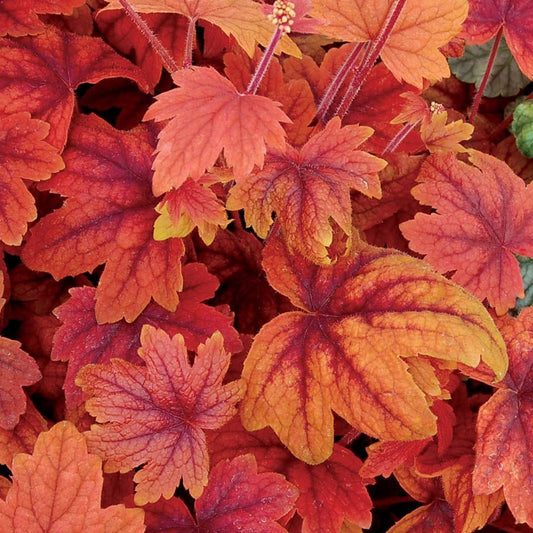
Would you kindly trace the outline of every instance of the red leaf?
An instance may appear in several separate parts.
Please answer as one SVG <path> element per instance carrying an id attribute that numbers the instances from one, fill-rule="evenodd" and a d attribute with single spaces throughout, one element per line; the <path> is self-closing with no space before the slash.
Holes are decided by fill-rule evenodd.
<path id="1" fill-rule="evenodd" d="M 529 78 L 533 78 L 533 49 L 530 36 L 533 31 L 533 6 L 529 0 L 470 0 L 469 14 L 464 24 L 463 31 L 470 44 L 481 44 L 491 39 L 503 26 L 503 33 L 509 48 L 523 73 Z"/>
<path id="2" fill-rule="evenodd" d="M 33 221 L 37 216 L 34 197 L 29 193 L 22 179 L 37 181 L 49 179 L 51 174 L 64 168 L 64 164 L 56 149 L 43 140 L 48 134 L 50 128 L 47 123 L 37 120 L 31 119 L 29 113 L 22 112 L 9 115 L 0 116 L 0 156 L 2 163 L 0 170 L 0 239 L 8 245 L 20 245 L 27 228 L 27 222 Z"/>
<path id="3" fill-rule="evenodd" d="M 73 8 L 78 7 L 85 4 L 85 0 L 3 0 L 0 6 L 0 36 L 4 36 L 8 34 L 14 37 L 18 37 L 26 35 L 39 33 L 45 30 L 45 26 L 38 17 L 39 14 L 69 14 L 73 12 Z"/>
<path id="4" fill-rule="evenodd" d="M 295 506 L 298 513 L 303 519 L 304 529 L 307 533 L 337 533 L 345 520 L 365 528 L 370 528 L 372 502 L 358 472 L 362 462 L 346 449 L 338 445 L 334 445 L 333 454 L 328 460 L 319 465 L 309 465 L 298 460 L 290 452 L 279 440 L 271 430 L 267 429 L 252 433 L 245 431 L 237 417 L 223 427 L 210 435 L 208 441 L 214 465 L 224 459 L 231 459 L 243 453 L 253 453 L 258 463 L 259 471 L 275 471 L 282 474 L 299 489 L 300 494 Z"/>
<path id="5" fill-rule="evenodd" d="M 159 139 L 154 167 L 153 190 L 156 196 L 183 184 L 188 176 L 197 179 L 213 166 L 222 149 L 228 164 L 232 166 L 236 175 L 248 174 L 256 164 L 262 168 L 267 146 L 280 149 L 284 146 L 285 133 L 280 123 L 291 121 L 275 102 L 262 96 L 239 93 L 230 81 L 211 68 L 194 67 L 179 71 L 173 76 L 178 88 L 161 94 L 145 115 L 145 120 L 153 119 L 159 121 L 170 119 L 159 135 Z"/>
<path id="6" fill-rule="evenodd" d="M 206 489 L 195 503 L 196 521 L 190 514 L 183 501 L 176 498 L 168 502 L 161 501 L 155 504 L 146 506 L 148 533 L 162 530 L 187 533 L 193 531 L 201 531 L 207 533 L 232 533 L 238 531 L 244 533 L 281 533 L 285 531 L 276 521 L 292 509 L 298 494 L 296 488 L 279 474 L 270 472 L 257 473 L 257 463 L 251 453 L 220 462 L 211 471 Z"/>
<path id="7" fill-rule="evenodd" d="M 0 111 L 5 113 L 30 112 L 33 118 L 44 120 L 50 123 L 51 127 L 47 142 L 62 151 L 65 144 L 75 104 L 74 90 L 82 83 L 95 83 L 105 78 L 122 77 L 135 81 L 143 91 L 149 90 L 141 70 L 121 57 L 108 45 L 99 38 L 77 35 L 47 27 L 44 32 L 34 37 L 23 37 L 15 39 L 5 38 L 0 41 Z"/>
<path id="8" fill-rule="evenodd" d="M 182 287 L 180 258 L 184 251 L 183 243 L 178 238 L 156 243 L 152 237 L 157 201 L 151 194 L 150 171 L 153 137 L 145 126 L 127 132 L 116 130 L 101 119 L 93 115 L 79 117 L 72 126 L 69 144 L 63 155 L 66 168 L 47 183 L 51 190 L 68 197 L 63 207 L 40 220 L 33 228 L 22 253 L 23 261 L 32 269 L 50 272 L 56 279 L 92 270 L 102 263 L 106 264 L 97 289 L 96 313 L 98 322 L 113 322 L 124 318 L 130 322 L 136 319 L 152 298 L 166 309 L 174 310 L 178 302 L 178 292 Z"/>
<path id="9" fill-rule="evenodd" d="M 529 256 L 533 256 L 533 187 L 526 187 L 523 181 L 513 173 L 505 163 L 489 155 L 472 151 L 469 158 L 474 166 L 458 161 L 453 154 L 434 154 L 427 159 L 418 177 L 419 184 L 411 192 L 421 203 L 435 207 L 438 211 L 430 215 L 417 213 L 414 220 L 402 223 L 400 228 L 413 250 L 426 255 L 425 260 L 442 273 L 456 270 L 452 278 L 483 301 L 485 297 L 500 315 L 513 307 L 517 296 L 523 297 L 523 285 L 518 262 L 513 253 Z"/>
<path id="10" fill-rule="evenodd" d="M 107 460 L 107 471 L 125 471 L 144 465 L 135 475 L 134 480 L 137 484 L 135 502 L 140 505 L 156 501 L 162 496 L 167 499 L 172 496 L 181 478 L 193 497 L 198 498 L 207 482 L 209 460 L 204 430 L 218 428 L 234 416 L 236 403 L 242 395 L 241 381 L 221 385 L 229 365 L 230 356 L 224 350 L 222 336 L 218 331 L 200 347 L 194 365 L 190 365 L 183 337 L 177 333 L 172 339 L 162 330 L 146 325 L 142 328 L 140 356 L 146 361 L 146 366 L 137 366 L 120 359 L 112 359 L 109 365 L 87 365 L 79 372 L 76 383 L 92 396 L 86 403 L 86 407 L 99 423 L 93 426 L 87 435 L 91 449 Z"/>
<path id="11" fill-rule="evenodd" d="M 507 504 L 518 522 L 526 522 L 533 528 L 533 426 L 531 422 L 533 418 L 533 308 L 525 308 L 516 319 L 506 316 L 497 321 L 508 347 L 509 357 L 509 372 L 499 385 L 499 390 L 480 408 L 477 426 L 476 462 L 473 477 L 474 491 L 479 494 L 490 494 L 502 487 Z"/>
<path id="12" fill-rule="evenodd" d="M 448 503 L 442 500 L 438 500 L 428 505 L 419 508 L 405 516 L 392 527 L 386 533 L 429 533 L 450 533 L 455 532 L 452 508 Z"/>
<path id="13" fill-rule="evenodd" d="M 35 360 L 24 351 L 20 349 L 20 343 L 16 341 L 2 337 L 0 337 L 0 428 L 7 430 L 13 430 L 19 421 L 20 415 L 24 413 L 26 409 L 26 396 L 22 389 L 23 386 L 27 386 L 35 383 L 41 378 L 41 374 Z"/>
<path id="14" fill-rule="evenodd" d="M 246 221 L 262 239 L 266 237 L 273 222 L 272 212 L 276 212 L 290 250 L 296 250 L 318 264 L 327 264 L 329 260 L 327 247 L 333 242 L 332 218 L 348 236 L 352 236 L 350 190 L 355 189 L 373 197 L 381 197 L 381 190 L 377 173 L 387 165 L 385 161 L 356 149 L 373 131 L 369 128 L 352 125 L 342 127 L 337 116 L 327 124 L 324 130 L 312 137 L 299 151 L 289 146 L 282 150 L 271 150 L 267 155 L 264 168 L 244 178 L 236 177 L 236 185 L 231 189 L 227 204 L 229 210 L 245 208 Z"/>
<path id="15" fill-rule="evenodd" d="M 141 361 L 137 354 L 142 326 L 147 324 L 164 329 L 169 335 L 181 334 L 184 338 L 187 349 L 194 350 L 217 330 L 223 334 L 226 349 L 231 352 L 239 352 L 242 348 L 239 335 L 231 325 L 231 319 L 201 301 L 212 297 L 219 283 L 214 276 L 208 274 L 201 264 L 188 264 L 183 267 L 184 285 L 176 311 L 170 312 L 154 303 L 149 304 L 133 324 L 122 321 L 112 324 L 98 324 L 95 314 L 95 289 L 89 287 L 72 289 L 70 299 L 54 312 L 63 323 L 55 335 L 51 358 L 69 362 L 64 387 L 67 408 L 75 408 L 83 402 L 83 395 L 81 389 L 75 385 L 76 376 L 82 367 L 91 363 L 108 363 L 114 356 L 140 365 Z"/>
<path id="16" fill-rule="evenodd" d="M 422 262 L 395 251 L 375 248 L 359 242 L 352 255 L 341 258 L 332 266 L 318 267 L 300 255 L 290 254 L 278 235 L 271 236 L 265 251 L 264 267 L 271 285 L 284 294 L 301 310 L 280 315 L 264 326 L 256 337 L 244 365 L 243 376 L 247 383 L 247 391 L 241 406 L 242 423 L 251 431 L 270 425 L 295 456 L 309 463 L 319 463 L 331 455 L 333 440 L 333 410 L 358 430 L 384 440 L 412 440 L 425 438 L 436 433 L 435 418 L 427 404 L 427 399 L 408 371 L 408 366 L 402 358 L 422 354 L 447 361 L 451 368 L 461 361 L 476 367 L 483 357 L 501 380 L 507 367 L 504 343 L 487 312 L 478 300 L 431 270 Z"/>
<path id="17" fill-rule="evenodd" d="M 25 531 L 29 532 L 46 531 L 89 531 L 93 533 L 140 533 L 144 532 L 143 513 L 142 509 L 126 509 L 122 504 L 103 509 L 99 508 L 103 480 L 100 457 L 87 453 L 85 439 L 70 422 L 60 422 L 49 431 L 40 434 L 35 445 L 33 455 L 19 454 L 15 457 L 11 469 L 13 473 L 13 485 L 8 494 L 5 502 L 0 499 L 0 517 L 4 526 L 10 531 Z"/>

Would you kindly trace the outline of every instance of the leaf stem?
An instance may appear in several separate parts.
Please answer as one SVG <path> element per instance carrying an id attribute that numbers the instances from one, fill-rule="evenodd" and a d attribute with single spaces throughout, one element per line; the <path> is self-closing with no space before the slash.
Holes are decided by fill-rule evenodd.
<path id="1" fill-rule="evenodd" d="M 196 25 L 197 17 L 190 17 L 188 26 L 187 30 L 185 46 L 185 52 L 183 62 L 183 68 L 188 68 L 192 65 L 193 53 L 193 42 L 195 34 L 196 29 Z"/>
<path id="2" fill-rule="evenodd" d="M 385 45 L 396 23 L 407 0 L 395 0 L 390 8 L 385 21 L 377 37 L 371 42 L 350 86 L 344 96 L 336 111 L 335 115 L 337 115 L 342 119 L 346 114 L 353 101 L 359 92 L 374 64 Z"/>
<path id="3" fill-rule="evenodd" d="M 147 24 L 132 7 L 127 0 L 119 0 L 119 1 L 126 13 L 135 25 L 147 40 L 155 51 L 160 57 L 166 69 L 171 73 L 179 70 L 179 67 L 158 38 L 152 31 Z"/>
<path id="4" fill-rule="evenodd" d="M 332 103 L 342 84 L 350 72 L 355 71 L 359 57 L 366 43 L 357 43 L 353 48 L 329 84 L 321 100 L 317 110 L 316 116 L 321 122 L 326 122 L 326 116 Z"/>
<path id="5" fill-rule="evenodd" d="M 487 64 L 484 75 L 482 79 L 478 89 L 473 102 L 471 112 L 468 120 L 471 124 L 477 113 L 485 88 L 490 78 L 491 73 L 499 46 L 503 33 L 503 25 L 496 35 L 489 58 Z"/>
<path id="6" fill-rule="evenodd" d="M 414 128 L 420 121 L 414 123 L 408 123 L 403 126 L 395 135 L 389 142 L 382 152 L 382 154 L 391 153 L 389 152 L 394 152 L 407 136 Z"/>
<path id="7" fill-rule="evenodd" d="M 279 25 L 276 25 L 276 28 L 253 75 L 245 92 L 245 94 L 254 94 L 256 93 L 263 78 L 267 70 L 274 53 L 276 47 L 285 32 L 281 29 Z"/>

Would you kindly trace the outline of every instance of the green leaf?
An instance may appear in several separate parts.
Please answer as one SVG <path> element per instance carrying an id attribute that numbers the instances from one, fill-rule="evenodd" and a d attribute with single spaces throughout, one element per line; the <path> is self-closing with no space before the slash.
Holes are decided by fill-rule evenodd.
<path id="1" fill-rule="evenodd" d="M 517 298 L 515 308 L 516 313 L 527 307 L 533 306 L 533 259 L 528 257 L 517 256 L 520 265 L 520 269 L 524 285 L 524 290 L 525 294 L 524 298 Z"/>
<path id="2" fill-rule="evenodd" d="M 515 136 L 517 146 L 520 152 L 525 156 L 531 158 L 533 157 L 533 101 L 528 101 L 522 103 L 516 107 L 513 117 L 513 121 L 511 125 L 511 131 Z"/>
<path id="3" fill-rule="evenodd" d="M 502 38 L 494 63 L 489 81 L 484 91 L 484 97 L 513 96 L 519 93 L 530 81 L 520 70 L 504 39 Z M 467 83 L 473 83 L 477 90 L 485 72 L 489 56 L 493 47 L 494 39 L 480 45 L 467 45 L 462 57 L 449 59 L 450 70 L 460 80 Z"/>

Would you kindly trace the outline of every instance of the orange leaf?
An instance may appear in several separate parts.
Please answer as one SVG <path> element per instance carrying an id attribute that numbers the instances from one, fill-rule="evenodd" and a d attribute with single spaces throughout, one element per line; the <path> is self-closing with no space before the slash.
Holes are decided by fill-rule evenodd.
<path id="1" fill-rule="evenodd" d="M 433 206 L 438 212 L 430 214 L 417 214 L 414 219 L 399 225 L 403 235 L 410 241 L 409 245 L 413 250 L 426 255 L 425 260 L 442 273 L 456 270 L 451 278 L 482 300 L 486 297 L 499 315 L 514 307 L 516 296 L 523 297 L 523 285 L 519 265 L 514 253 L 533 257 L 533 187 L 526 187 L 523 181 L 503 162 L 489 155 L 472 151 L 469 157 L 474 166 L 458 161 L 453 154 L 433 154 L 425 162 L 418 177 L 419 184 L 411 192 L 422 204 Z"/>
<path id="2" fill-rule="evenodd" d="M 330 456 L 333 444 L 333 410 L 357 429 L 370 435 L 385 440 L 417 440 L 436 434 L 436 422 L 424 394 L 410 375 L 404 357 L 415 357 L 420 353 L 430 357 L 446 360 L 451 367 L 461 362 L 474 367 L 483 359 L 500 379 L 506 371 L 507 362 L 503 340 L 487 312 L 479 301 L 451 282 L 431 270 L 422 262 L 397 251 L 375 248 L 360 242 L 351 256 L 343 257 L 333 266 L 319 267 L 297 254 L 291 255 L 278 235 L 271 237 L 265 250 L 264 267 L 271 285 L 286 296 L 301 310 L 282 314 L 264 326 L 256 337 L 245 362 L 243 373 L 247 388 L 241 412 L 243 423 L 249 431 L 270 425 L 294 455 L 308 463 L 318 463 Z"/>
<path id="3" fill-rule="evenodd" d="M 37 181 L 49 179 L 51 174 L 64 168 L 64 164 L 56 149 L 43 140 L 47 137 L 50 128 L 47 123 L 31 118 L 29 113 L 21 112 L 10 115 L 4 115 L 0 117 L 0 158 L 2 162 L 0 169 L 0 239 L 5 243 L 11 245 L 20 245 L 27 228 L 27 222 L 33 221 L 37 216 L 34 197 L 29 193 L 22 179 Z"/>
<path id="4" fill-rule="evenodd" d="M 445 56 L 437 49 L 449 42 L 461 29 L 461 25 L 468 13 L 468 0 L 426 0 L 422 3 L 418 0 L 407 0 L 398 20 L 393 29 L 381 54 L 381 59 L 397 79 L 405 81 L 421 89 L 423 85 L 423 78 L 434 82 L 449 76 L 450 72 Z M 371 2 L 353 2 L 353 0 L 322 0 L 314 4 L 313 15 L 327 21 L 322 30 L 339 39 L 348 41 L 363 42 L 375 39 L 385 22 L 392 0 L 375 0 Z"/>
<path id="5" fill-rule="evenodd" d="M 237 175 L 248 174 L 255 164 L 262 167 L 267 146 L 280 149 L 284 146 L 285 133 L 280 122 L 291 122 L 277 103 L 263 96 L 239 93 L 230 81 L 211 68 L 194 67 L 174 73 L 174 80 L 179 87 L 161 94 L 145 115 L 145 120 L 170 120 L 160 133 L 154 165 L 153 190 L 156 197 L 174 187 L 180 187 L 189 176 L 197 180 L 214 164 L 222 149 L 228 163 Z"/>
<path id="6" fill-rule="evenodd" d="M 429 119 L 422 122 L 421 129 L 421 134 L 422 140 L 430 153 L 439 152 L 464 152 L 468 150 L 458 143 L 471 139 L 474 128 L 471 124 L 467 124 L 461 120 L 454 121 L 450 123 L 446 124 L 448 116 L 446 111 L 433 113 Z"/>
<path id="7" fill-rule="evenodd" d="M 240 46 L 246 51 L 249 56 L 253 56 L 256 49 L 256 43 L 267 45 L 274 30 L 274 26 L 263 13 L 257 3 L 250 0 L 196 0 L 192 2 L 188 0 L 129 0 L 130 5 L 139 13 L 179 13 L 194 21 L 200 19 L 205 20 L 220 28 L 226 35 L 233 36 Z M 300 57 L 299 48 L 285 35 L 279 46 L 279 51 L 295 56 Z M 109 9 L 121 9 L 121 4 L 116 0 L 112 0 L 103 12 Z"/>
<path id="8" fill-rule="evenodd" d="M 476 462 L 473 477 L 474 491 L 479 494 L 490 494 L 502 487 L 507 504 L 518 522 L 526 522 L 533 528 L 533 471 L 531 467 L 533 463 L 533 336 L 533 308 L 525 308 L 516 319 L 509 316 L 501 317 L 497 322 L 508 347 L 509 355 L 509 372 L 498 386 L 499 390 L 480 408 L 477 427 Z"/>
<path id="9" fill-rule="evenodd" d="M 469 17 L 465 20 L 463 33 L 467 36 L 469 44 L 481 44 L 491 39 L 503 26 L 503 34 L 508 45 L 522 72 L 529 78 L 533 78 L 533 50 L 530 37 L 533 31 L 533 6 L 529 0 L 470 0 Z"/>
<path id="10" fill-rule="evenodd" d="M 290 249 L 297 250 L 317 263 L 327 264 L 329 260 L 327 247 L 332 243 L 333 235 L 330 218 L 334 220 L 349 237 L 352 233 L 350 190 L 355 189 L 373 197 L 381 197 L 381 189 L 377 173 L 387 165 L 385 161 L 355 148 L 372 134 L 371 128 L 352 125 L 341 127 L 340 120 L 337 116 L 327 124 L 324 130 L 312 137 L 299 151 L 289 146 L 281 151 L 271 150 L 267 155 L 264 169 L 242 179 L 236 178 L 236 184 L 231 190 L 226 206 L 231 210 L 244 208 L 246 221 L 260 237 L 265 238 L 273 222 L 272 211 L 276 212 Z"/>
<path id="11" fill-rule="evenodd" d="M 75 103 L 74 91 L 81 83 L 95 83 L 106 78 L 117 77 L 127 78 L 136 82 L 142 90 L 147 91 L 148 87 L 141 70 L 120 56 L 99 38 L 78 35 L 68 32 L 61 32 L 47 25 L 46 31 L 34 37 L 23 37 L 15 39 L 5 38 L 0 40 L 0 111 L 5 113 L 30 112 L 33 118 L 44 120 L 50 123 L 51 127 L 47 142 L 62 151 L 65 144 Z"/>
<path id="12" fill-rule="evenodd" d="M 87 452 L 85 439 L 70 422 L 60 422 L 50 430 L 40 434 L 35 445 L 33 455 L 19 454 L 15 457 L 11 469 L 13 473 L 13 485 L 8 493 L 6 501 L 0 500 L 0 518 L 6 531 L 25 531 L 29 533 L 45 531 L 89 531 L 93 533 L 141 533 L 145 530 L 143 521 L 144 513 L 141 509 L 127 509 L 122 505 L 115 505 L 102 510 L 100 502 L 103 478 L 100 458 Z"/>
<path id="13" fill-rule="evenodd" d="M 18 37 L 30 34 L 35 34 L 44 31 L 45 26 L 38 16 L 40 14 L 69 14 L 73 12 L 73 8 L 78 7 L 85 4 L 85 0 L 3 0 L 0 6 L 0 36 L 10 35 L 14 37 Z"/>
<path id="14" fill-rule="evenodd" d="M 418 508 L 405 516 L 386 532 L 388 533 L 424 533 L 428 532 L 428 524 L 432 533 L 450 533 L 455 532 L 452 508 L 448 503 L 442 500 L 437 500 L 432 503 Z"/>
<path id="15" fill-rule="evenodd" d="M 199 497 L 207 483 L 209 459 L 204 430 L 219 428 L 235 415 L 235 404 L 242 395 L 241 380 L 221 385 L 229 365 L 230 355 L 224 351 L 222 336 L 218 331 L 200 347 L 194 365 L 190 365 L 183 337 L 179 334 L 171 338 L 162 330 L 146 325 L 142 329 L 140 354 L 147 366 L 137 366 L 120 359 L 113 359 L 109 365 L 87 365 L 79 372 L 76 383 L 92 396 L 86 403 L 86 408 L 100 424 L 93 425 L 87 436 L 91 450 L 107 459 L 106 470 L 123 472 L 144 465 L 135 475 L 134 480 L 137 484 L 135 500 L 138 505 L 156 501 L 162 496 L 167 499 L 173 495 L 180 479 L 194 498 Z"/>
<path id="16" fill-rule="evenodd" d="M 212 243 L 215 237 L 218 227 L 225 228 L 229 223 L 224 205 L 210 188 L 199 181 L 199 182 L 189 179 L 178 188 L 169 191 L 155 209 L 160 215 L 154 223 L 154 240 L 163 240 L 173 237 L 184 237 L 189 235 L 196 226 L 200 237 L 208 246 Z"/>
<path id="17" fill-rule="evenodd" d="M 79 116 L 72 125 L 69 144 L 63 155 L 67 168 L 45 184 L 53 191 L 68 197 L 63 206 L 40 220 L 33 228 L 22 253 L 23 261 L 32 269 L 50 272 L 56 279 L 93 270 L 98 265 L 106 263 L 96 294 L 96 314 L 99 322 L 114 322 L 123 318 L 131 323 L 149 303 L 152 298 L 168 310 L 175 310 L 182 285 L 180 258 L 184 251 L 183 242 L 176 238 L 157 243 L 152 237 L 157 201 L 151 194 L 151 155 L 155 141 L 148 128 L 143 126 L 130 131 L 118 131 L 97 116 Z"/>

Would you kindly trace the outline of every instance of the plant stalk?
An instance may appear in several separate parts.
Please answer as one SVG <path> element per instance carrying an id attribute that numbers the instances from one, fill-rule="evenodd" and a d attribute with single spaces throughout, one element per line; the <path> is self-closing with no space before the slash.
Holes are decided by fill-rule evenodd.
<path id="1" fill-rule="evenodd" d="M 469 118 L 468 122 L 472 123 L 476 115 L 486 86 L 489 80 L 497 53 L 499 46 L 503 33 L 503 25 L 496 35 L 488 61 L 483 78 L 482 79 L 479 87 L 475 96 Z"/>
<path id="2" fill-rule="evenodd" d="M 376 38 L 371 43 L 360 65 L 350 86 L 344 96 L 336 111 L 335 115 L 337 115 L 342 119 L 346 114 L 353 101 L 359 92 L 374 64 L 384 47 L 400 15 L 407 0 L 396 0 L 391 6 L 387 15 L 385 22 Z"/>
<path id="3" fill-rule="evenodd" d="M 147 24 L 132 7 L 127 0 L 119 0 L 120 3 L 128 16 L 143 35 L 149 42 L 152 47 L 161 59 L 166 70 L 172 73 L 180 69 L 179 67 L 158 38 L 152 31 Z"/>

